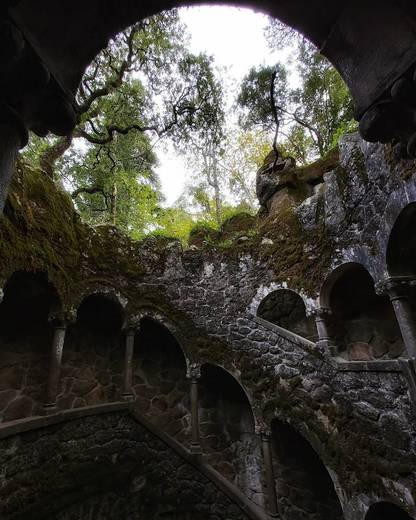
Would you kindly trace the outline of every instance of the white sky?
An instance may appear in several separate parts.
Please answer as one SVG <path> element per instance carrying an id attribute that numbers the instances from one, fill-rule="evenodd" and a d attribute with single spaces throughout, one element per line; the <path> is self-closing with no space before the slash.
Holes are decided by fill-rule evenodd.
<path id="1" fill-rule="evenodd" d="M 227 67 L 229 79 L 226 84 L 230 89 L 235 88 L 251 67 L 263 64 L 273 64 L 280 60 L 287 61 L 289 57 L 289 52 L 271 52 L 264 37 L 264 28 L 267 24 L 267 16 L 247 9 L 213 6 L 201 6 L 203 7 L 184 8 L 180 10 L 181 19 L 187 26 L 191 36 L 190 51 L 194 53 L 204 52 L 214 56 L 215 64 L 221 68 Z M 187 175 L 186 168 L 182 159 L 176 155 L 171 147 L 168 151 L 158 150 L 160 165 L 157 169 L 162 185 L 162 190 L 166 198 L 166 205 L 172 205 L 181 194 L 184 188 Z"/>

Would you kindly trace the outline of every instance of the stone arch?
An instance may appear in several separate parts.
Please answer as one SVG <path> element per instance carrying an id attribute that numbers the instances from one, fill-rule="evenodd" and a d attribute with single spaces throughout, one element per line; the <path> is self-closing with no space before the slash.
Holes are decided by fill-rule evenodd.
<path id="1" fill-rule="evenodd" d="M 376 293 L 372 276 L 362 264 L 351 262 L 340 266 L 329 275 L 322 288 L 320 298 L 321 306 L 330 310 L 329 323 L 330 336 L 338 349 L 338 354 L 349 360 L 365 360 L 398 357 L 403 351 L 403 343 L 393 308 L 387 295 L 380 295 Z"/>
<path id="2" fill-rule="evenodd" d="M 206 362 L 201 367 L 201 377 L 199 383 L 200 426 L 202 451 L 206 454 L 207 461 L 225 477 L 236 484 L 250 499 L 263 506 L 261 449 L 256 429 L 256 418 L 247 392 L 237 379 L 228 371 L 217 364 Z"/>
<path id="3" fill-rule="evenodd" d="M 125 318 L 124 308 L 119 299 L 113 292 L 91 291 L 83 298 L 77 310 L 76 321 L 68 326 L 63 353 L 60 387 L 58 392 L 57 405 L 61 408 L 73 408 L 115 401 L 120 396 L 124 356 L 124 350 L 122 342 L 122 329 Z"/>
<path id="4" fill-rule="evenodd" d="M 306 305 L 300 295 L 294 291 L 289 289 L 278 289 L 269 293 L 260 303 L 257 309 L 257 316 L 263 319 L 308 339 L 316 342 L 317 336 L 315 323 L 313 317 L 307 315 Z"/>
<path id="5" fill-rule="evenodd" d="M 276 491 L 278 502 L 278 509 L 281 516 L 288 520 L 319 520 L 325 518 L 325 520 L 341 520 L 343 516 L 342 508 L 330 474 L 318 454 L 306 438 L 288 423 L 276 418 L 271 422 L 274 473 L 276 481 Z"/>
<path id="6" fill-rule="evenodd" d="M 192 353 L 190 347 L 186 338 L 182 332 L 179 324 L 168 316 L 168 312 L 159 308 L 157 305 L 152 304 L 150 305 L 143 306 L 138 309 L 129 312 L 128 308 L 126 309 L 129 316 L 126 321 L 128 326 L 129 325 L 135 328 L 140 328 L 140 321 L 145 318 L 153 320 L 164 326 L 174 338 L 178 344 L 185 358 L 187 369 L 192 361 Z"/>
<path id="7" fill-rule="evenodd" d="M 184 444 L 188 444 L 190 437 L 190 418 L 189 385 L 187 378 L 187 359 L 182 346 L 166 324 L 166 320 L 161 321 L 156 318 L 160 316 L 156 311 L 140 313 L 139 327 L 136 331 L 134 340 L 133 375 L 132 390 L 135 397 L 135 404 L 136 410 L 157 426 Z"/>
<path id="8" fill-rule="evenodd" d="M 405 510 L 394 504 L 390 502 L 385 501 L 381 501 L 371 505 L 366 514 L 365 520 L 412 520 L 412 517 Z"/>
<path id="9" fill-rule="evenodd" d="M 128 304 L 128 298 L 123 292 L 109 284 L 103 283 L 100 281 L 85 281 L 87 282 L 80 287 L 76 287 L 70 299 L 71 308 L 78 310 L 83 301 L 90 296 L 98 294 L 105 296 L 110 300 L 116 302 L 125 310 Z"/>
<path id="10" fill-rule="evenodd" d="M 390 276 L 405 276 L 416 277 L 416 235 L 414 231 L 416 226 L 416 202 L 412 202 L 402 209 L 395 222 L 391 231 L 387 246 L 386 257 L 388 272 Z"/>
<path id="11" fill-rule="evenodd" d="M 48 377 L 53 330 L 49 318 L 61 309 L 61 303 L 57 290 L 50 282 L 46 273 L 42 271 L 16 271 L 8 279 L 4 286 L 4 296 L 0 306 L 0 415 L 3 422 L 42 413 L 42 407 L 46 397 L 46 384 Z"/>

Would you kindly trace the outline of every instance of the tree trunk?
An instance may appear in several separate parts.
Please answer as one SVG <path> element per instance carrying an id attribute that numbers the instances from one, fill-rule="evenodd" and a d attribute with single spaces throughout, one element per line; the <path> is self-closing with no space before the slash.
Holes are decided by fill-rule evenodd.
<path id="1" fill-rule="evenodd" d="M 69 134 L 69 135 L 58 138 L 54 143 L 43 152 L 39 159 L 40 163 L 40 169 L 50 178 L 54 179 L 55 175 L 55 167 L 56 163 L 63 155 L 67 151 L 71 145 L 73 140 L 73 134 Z"/>
<path id="2" fill-rule="evenodd" d="M 111 224 L 115 226 L 116 226 L 117 218 L 117 190 L 117 186 L 115 182 L 114 182 L 112 187 L 111 200 L 110 214 Z"/>
<path id="3" fill-rule="evenodd" d="M 212 165 L 213 169 L 212 174 L 214 191 L 215 195 L 215 204 L 216 220 L 219 227 L 221 226 L 222 222 L 222 209 L 221 196 L 218 175 L 217 158 L 213 156 L 212 159 Z"/>

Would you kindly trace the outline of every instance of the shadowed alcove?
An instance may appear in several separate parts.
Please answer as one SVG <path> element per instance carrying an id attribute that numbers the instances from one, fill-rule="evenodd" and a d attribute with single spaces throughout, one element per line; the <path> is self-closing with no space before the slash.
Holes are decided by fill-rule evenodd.
<path id="1" fill-rule="evenodd" d="M 393 308 L 387 295 L 380 295 L 376 294 L 372 277 L 364 267 L 357 263 L 348 263 L 337 268 L 328 278 L 322 290 L 321 299 L 322 306 L 330 309 L 330 334 L 338 349 L 339 354 L 349 360 L 365 360 L 385 358 L 397 358 L 403 351 L 403 343 L 400 331 Z"/>
<path id="2" fill-rule="evenodd" d="M 392 503 L 383 501 L 372 505 L 369 509 L 365 517 L 365 520 L 412 520 L 412 518 L 402 509 L 398 506 Z"/>
<path id="3" fill-rule="evenodd" d="M 64 347 L 62 368 L 61 387 L 57 402 L 58 406 L 62 408 L 71 408 L 115 401 L 119 397 L 124 354 L 124 346 L 121 340 L 121 333 L 124 316 L 123 308 L 117 299 L 110 294 L 98 293 L 87 296 L 81 303 L 78 309 L 76 323 L 68 328 Z"/>
<path id="4" fill-rule="evenodd" d="M 225 477 L 236 484 L 250 498 L 258 503 L 262 504 L 262 465 L 259 439 L 255 434 L 255 422 L 251 405 L 245 392 L 238 381 L 228 372 L 219 366 L 212 364 L 204 364 L 201 369 L 200 390 L 200 419 L 201 441 L 203 452 L 207 454 L 207 461 Z"/>
<path id="5" fill-rule="evenodd" d="M 24 417 L 40 414 L 45 397 L 46 385 L 48 374 L 52 336 L 52 327 L 49 321 L 50 314 L 59 308 L 59 300 L 56 290 L 48 281 L 46 274 L 41 272 L 32 272 L 20 271 L 14 273 L 5 284 L 4 291 L 4 298 L 0 306 L 0 420 L 7 421 Z"/>
<path id="6" fill-rule="evenodd" d="M 133 369 L 133 392 L 135 396 L 137 410 L 157 426 L 186 445 L 190 436 L 189 389 L 189 384 L 186 378 L 186 360 L 181 347 L 176 339 L 166 326 L 151 318 L 147 317 L 140 320 L 140 328 L 135 337 Z"/>
<path id="7" fill-rule="evenodd" d="M 387 264 L 390 276 L 416 276 L 416 235 L 414 231 L 416 224 L 416 201 L 406 206 L 399 215 L 392 229 L 389 240 L 387 250 Z"/>
<path id="8" fill-rule="evenodd" d="M 313 317 L 307 316 L 305 304 L 300 296 L 293 291 L 285 289 L 281 289 L 272 292 L 263 299 L 258 307 L 257 316 L 263 319 L 308 339 L 316 342 L 317 336 L 315 323 Z"/>
<path id="9" fill-rule="evenodd" d="M 318 455 L 306 439 L 291 426 L 275 418 L 272 422 L 272 436 L 274 459 L 274 466 L 279 514 L 286 520 L 339 520 L 343 518 L 342 509 L 331 478 L 326 468 Z"/>

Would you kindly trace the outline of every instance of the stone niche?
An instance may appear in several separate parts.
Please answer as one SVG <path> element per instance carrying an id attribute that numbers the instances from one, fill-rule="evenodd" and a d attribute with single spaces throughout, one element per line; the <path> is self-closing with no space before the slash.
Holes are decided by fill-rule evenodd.
<path id="1" fill-rule="evenodd" d="M 119 302 L 105 294 L 93 294 L 84 299 L 78 309 L 76 322 L 68 328 L 64 346 L 60 387 L 57 402 L 59 408 L 67 409 L 115 401 L 120 398 L 124 353 L 124 345 L 121 340 L 121 331 L 123 320 L 123 310 Z"/>
<path id="2" fill-rule="evenodd" d="M 400 331 L 393 308 L 387 295 L 379 295 L 375 292 L 373 279 L 365 268 L 359 264 L 352 263 L 333 273 L 334 279 L 329 296 L 329 306 L 331 311 L 330 328 L 331 337 L 337 347 L 338 354 L 346 359 L 354 361 L 365 361 L 375 359 L 393 359 L 399 357 L 403 352 L 404 347 Z"/>
<path id="3" fill-rule="evenodd" d="M 255 432 L 255 425 L 254 418 L 250 403 L 244 391 L 235 378 L 221 367 L 211 364 L 206 364 L 202 366 L 199 388 L 201 445 L 207 461 L 226 478 L 237 485 L 249 498 L 261 505 L 263 504 L 262 481 L 262 460 L 259 439 Z"/>
<path id="4" fill-rule="evenodd" d="M 4 289 L 4 297 L 0 307 L 0 421 L 8 421 L 41 414 L 46 392 L 52 334 L 52 327 L 48 320 L 50 314 L 58 304 L 57 294 L 44 273 L 32 273 L 20 271 L 13 274 L 6 283 Z"/>
<path id="5" fill-rule="evenodd" d="M 307 316 L 305 305 L 301 297 L 293 291 L 285 289 L 281 289 L 272 292 L 263 299 L 258 308 L 257 315 L 263 319 L 290 331 L 313 341 L 317 341 L 317 333 L 315 323 L 313 317 Z"/>
<path id="6" fill-rule="evenodd" d="M 343 516 L 342 509 L 334 488 L 332 481 L 327 470 L 317 454 L 305 438 L 289 425 L 276 419 L 272 423 L 272 439 L 274 466 L 276 481 L 276 491 L 278 499 L 278 509 L 282 519 L 289 520 L 342 520 Z"/>
<path id="7" fill-rule="evenodd" d="M 143 318 L 140 322 L 140 330 L 135 334 L 133 372 L 133 391 L 136 401 L 137 410 L 154 424 L 186 446 L 190 440 L 190 417 L 189 384 L 186 378 L 186 362 L 184 354 L 178 342 L 171 332 L 163 325 L 151 318 Z"/>

